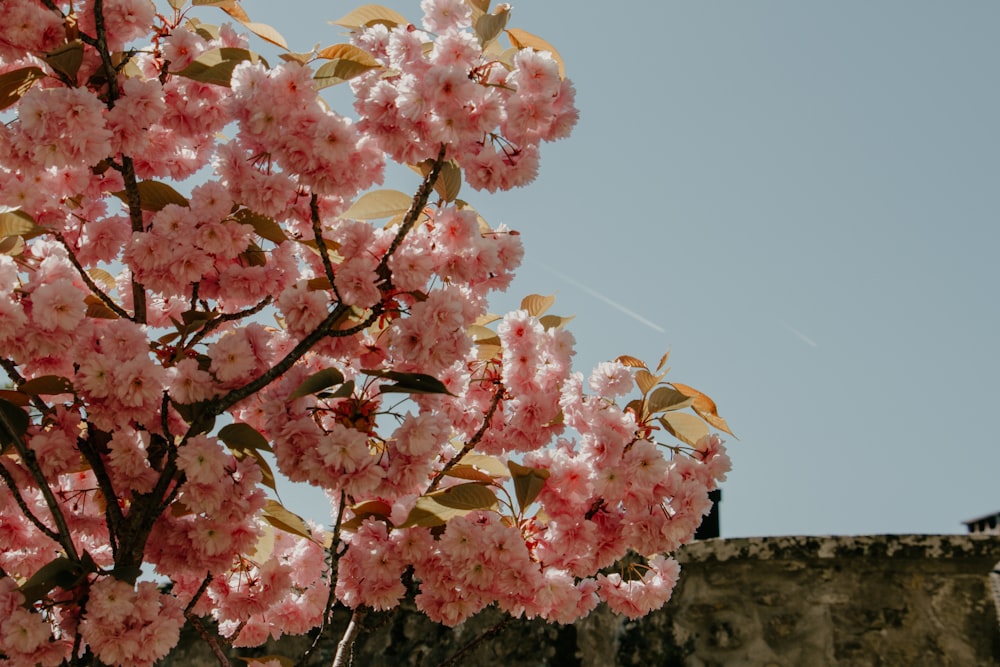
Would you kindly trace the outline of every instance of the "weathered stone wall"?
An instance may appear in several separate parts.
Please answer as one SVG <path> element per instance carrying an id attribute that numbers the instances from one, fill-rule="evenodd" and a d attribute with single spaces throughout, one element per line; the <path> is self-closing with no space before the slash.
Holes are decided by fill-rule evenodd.
<path id="1" fill-rule="evenodd" d="M 1000 665 L 1000 630 L 988 576 L 1000 559 L 1000 536 L 951 535 L 943 536 L 795 537 L 706 540 L 685 546 L 677 555 L 684 571 L 673 599 L 664 609 L 635 623 L 615 616 L 602 607 L 572 627 L 520 620 L 509 623 L 494 637 L 479 644 L 453 664 L 515 667 L 748 666 L 947 666 Z M 354 664 L 369 667 L 434 667 L 502 619 L 490 609 L 453 630 L 444 629 L 411 612 L 369 617 L 370 631 L 359 641 Z M 199 666 L 217 664 L 194 637 L 167 664 Z M 271 650 L 293 656 L 305 638 L 291 638 L 291 643 Z M 309 663 L 330 665 L 329 650 Z"/>

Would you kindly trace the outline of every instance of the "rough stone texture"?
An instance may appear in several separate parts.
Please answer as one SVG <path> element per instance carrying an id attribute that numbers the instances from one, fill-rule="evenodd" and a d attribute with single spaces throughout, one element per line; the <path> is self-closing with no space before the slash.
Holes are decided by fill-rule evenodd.
<path id="1" fill-rule="evenodd" d="M 603 606 L 573 626 L 555 626 L 522 620 L 512 621 L 488 641 L 484 641 L 453 664 L 521 667 L 746 666 L 845 665 L 864 667 L 895 666 L 1000 665 L 1000 631 L 988 576 L 1000 559 L 1000 537 L 975 535 L 854 537 L 785 537 L 709 540 L 688 545 L 677 554 L 684 570 L 673 599 L 663 610 L 635 623 L 616 617 Z M 375 667 L 434 667 L 503 619 L 495 610 L 488 610 L 452 631 L 441 627 L 412 611 L 368 617 L 370 630 L 358 643 L 354 664 Z M 192 636 L 166 664 L 199 666 L 217 664 L 204 649 L 204 643 Z M 306 644 L 304 638 L 286 638 L 281 645 L 258 653 L 298 654 Z M 329 665 L 332 645 L 308 664 Z"/>

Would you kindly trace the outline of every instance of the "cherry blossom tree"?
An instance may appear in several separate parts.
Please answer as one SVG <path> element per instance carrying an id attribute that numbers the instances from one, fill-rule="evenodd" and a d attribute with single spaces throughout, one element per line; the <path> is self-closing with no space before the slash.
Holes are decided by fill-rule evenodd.
<path id="1" fill-rule="evenodd" d="M 354 610 L 335 660 L 341 664 L 366 612 L 395 609 L 406 598 L 433 620 L 453 627 L 491 604 L 511 615 L 570 624 L 602 603 L 634 619 L 666 603 L 680 570 L 667 554 L 691 539 L 730 463 L 716 430 L 729 431 L 709 397 L 686 385 L 664 381 L 666 357 L 654 366 L 624 355 L 584 375 L 571 369 L 574 340 L 548 298 L 530 294 L 517 312 L 489 315 L 488 295 L 507 287 L 524 251 L 515 230 L 491 226 L 459 195 L 461 187 L 490 192 L 523 186 L 535 179 L 543 143 L 568 137 L 577 119 L 573 88 L 558 52 L 547 42 L 510 24 L 510 7 L 481 0 L 423 0 L 418 23 L 378 5 L 365 5 L 338 20 L 347 41 L 305 53 L 291 52 L 276 29 L 252 21 L 234 0 L 30 0 L 5 0 L 0 26 L 0 366 L 8 381 L 0 406 L 0 665 L 151 665 L 171 652 L 184 625 L 195 627 L 225 666 L 234 647 L 253 647 L 284 634 L 314 633 L 314 646 L 328 639 L 334 609 Z M 331 504 L 329 525 L 312 525 L 279 502 L 276 476 L 325 490 Z M 379 187 L 388 162 L 413 168 L 413 194 Z M 329 108 L 320 91 L 338 83 L 352 88 L 354 119 Z M 250 46 L 263 40 L 282 50 L 270 64 Z M 308 655 L 273 658 L 272 664 L 308 663 Z M 217 26 L 201 21 L 220 8 L 227 23 Z"/>

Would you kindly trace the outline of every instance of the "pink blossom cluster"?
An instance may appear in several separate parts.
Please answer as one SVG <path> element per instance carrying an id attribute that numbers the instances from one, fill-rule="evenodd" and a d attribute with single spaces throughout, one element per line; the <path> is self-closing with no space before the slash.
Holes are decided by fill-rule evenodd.
<path id="1" fill-rule="evenodd" d="M 566 137 L 577 120 L 572 83 L 560 78 L 558 64 L 549 52 L 519 49 L 508 68 L 494 53 L 485 50 L 473 31 L 470 6 L 451 0 L 424 1 L 424 32 L 401 24 L 390 29 L 379 23 L 357 34 L 356 42 L 385 66 L 351 82 L 357 98 L 355 107 L 362 118 L 358 127 L 378 142 L 378 146 L 398 162 L 415 163 L 435 157 L 441 144 L 448 144 L 448 157 L 458 160 L 471 187 L 493 191 L 523 185 L 536 178 L 540 143 Z M 431 49 L 424 47 L 432 33 Z"/>
<path id="2" fill-rule="evenodd" d="M 636 370 L 619 362 L 602 363 L 587 380 L 571 368 L 574 340 L 560 319 L 531 304 L 499 318 L 488 313 L 488 297 L 509 285 L 524 253 L 518 233 L 491 226 L 441 182 L 459 177 L 475 189 L 505 190 L 534 180 L 541 144 L 567 136 L 575 123 L 574 90 L 553 54 L 531 48 L 504 50 L 472 24 L 479 3 L 423 0 L 420 27 L 380 19 L 353 31 L 353 53 L 364 51 L 366 72 L 352 79 L 357 121 L 332 111 L 317 90 L 316 63 L 297 53 L 273 68 L 249 50 L 251 41 L 231 27 L 200 23 L 187 8 L 144 0 L 8 0 L 0 26 L 0 73 L 6 108 L 0 139 L 0 366 L 11 386 L 0 399 L 0 665 L 58 664 L 69 657 L 112 665 L 152 665 L 169 653 L 185 624 L 210 615 L 228 643 L 246 647 L 325 625 L 333 604 L 386 610 L 410 594 L 431 619 L 454 626 L 492 603 L 509 614 L 569 624 L 602 603 L 633 618 L 663 605 L 677 578 L 677 562 L 662 556 L 690 539 L 730 463 L 721 440 L 712 434 L 682 447 L 658 444 L 655 420 L 631 401 Z M 382 227 L 357 208 L 360 193 L 382 182 L 386 159 L 412 166 L 421 174 L 411 206 Z M 278 475 L 324 489 L 331 499 L 331 529 L 307 525 L 274 499 Z M 170 582 L 169 592 L 140 577 L 142 565 Z M 632 551 L 642 557 L 625 573 L 608 570 Z M 254 32 L 262 31 L 228 4 L 223 10 Z"/>

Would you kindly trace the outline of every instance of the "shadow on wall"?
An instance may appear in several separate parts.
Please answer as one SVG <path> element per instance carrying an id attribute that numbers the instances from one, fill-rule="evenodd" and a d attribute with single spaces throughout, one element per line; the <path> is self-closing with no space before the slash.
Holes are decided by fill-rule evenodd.
<path id="1" fill-rule="evenodd" d="M 558 626 L 521 619 L 509 623 L 495 636 L 453 664 L 514 667 L 711 666 L 949 666 L 1000 665 L 1000 630 L 990 577 L 1000 559 L 1000 535 L 904 535 L 845 537 L 783 537 L 705 540 L 686 545 L 676 554 L 684 572 L 673 598 L 665 608 L 635 623 L 613 615 L 603 606 L 573 626 Z M 435 667 L 503 619 L 495 610 L 487 610 L 452 631 L 436 625 L 411 609 L 371 618 L 371 630 L 358 644 L 354 664 L 369 667 Z M 199 667 L 219 664 L 193 635 L 165 664 Z M 294 655 L 309 639 L 289 637 L 259 653 Z M 330 656 L 318 656 L 313 665 L 330 665 Z"/>

